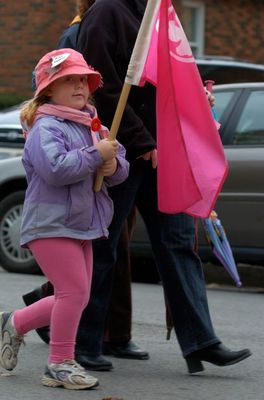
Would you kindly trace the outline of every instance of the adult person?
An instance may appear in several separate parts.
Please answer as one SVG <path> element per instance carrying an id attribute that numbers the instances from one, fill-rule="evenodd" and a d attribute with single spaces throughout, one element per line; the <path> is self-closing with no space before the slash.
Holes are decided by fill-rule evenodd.
<path id="1" fill-rule="evenodd" d="M 136 205 L 146 225 L 157 265 L 168 301 L 176 334 L 190 373 L 203 370 L 202 361 L 206 361 L 216 365 L 224 366 L 234 364 L 250 356 L 251 352 L 247 349 L 232 351 L 225 347 L 214 331 L 209 312 L 204 277 L 200 260 L 195 250 L 195 223 L 191 216 L 184 214 L 170 215 L 159 212 L 157 206 L 156 163 L 155 88 L 147 83 L 144 88 L 133 87 L 127 103 L 118 134 L 118 138 L 127 150 L 127 157 L 130 162 L 129 179 L 109 191 L 114 202 L 115 210 L 108 241 L 95 243 L 96 268 L 101 271 L 94 283 L 94 289 L 91 295 L 92 300 L 83 313 L 78 334 L 78 351 L 82 350 L 80 361 L 85 366 L 85 354 L 100 355 L 102 351 L 103 333 L 103 321 L 111 291 L 111 275 L 116 259 L 116 250 L 122 225 L 132 208 Z M 104 85 L 95 96 L 96 105 L 100 110 L 104 123 L 111 124 L 122 87 L 133 47 L 146 5 L 146 0 L 96 0 L 83 19 L 80 26 L 77 43 L 77 48 L 84 56 L 89 63 L 102 70 Z"/>
<path id="2" fill-rule="evenodd" d="M 70 24 L 64 31 L 60 37 L 57 44 L 57 48 L 71 48 L 76 49 L 77 41 L 77 36 L 79 28 L 79 25 L 82 19 L 86 12 L 89 8 L 94 2 L 96 0 L 77 0 L 76 3 L 76 14 Z"/>
<path id="3" fill-rule="evenodd" d="M 107 317 L 105 325 L 105 332 L 104 336 L 105 350 L 107 354 L 113 354 L 117 357 L 144 360 L 149 358 L 148 353 L 135 344 L 131 339 L 132 311 L 130 263 L 129 242 L 135 222 L 135 209 L 133 209 L 129 216 L 128 220 L 124 222 L 118 245 L 117 254 L 117 261 L 114 270 L 113 285 Z M 68 28 L 63 33 L 58 41 L 57 48 L 76 48 L 77 36 L 80 22 L 88 9 L 93 4 L 95 0 L 77 0 L 76 5 L 76 15 Z M 30 305 L 40 299 L 53 294 L 53 288 L 50 282 L 46 283 L 30 292 L 23 295 L 23 299 L 26 305 Z M 109 370 L 113 368 L 111 361 L 101 357 L 91 357 L 90 362 L 86 356 L 86 367 L 93 370 Z M 49 343 L 49 325 L 35 329 L 44 342 Z"/>
<path id="4" fill-rule="evenodd" d="M 116 140 L 112 141 L 103 138 L 108 129 L 101 126 L 93 128 L 98 123 L 97 112 L 91 101 L 91 95 L 101 84 L 101 74 L 89 67 L 80 53 L 68 48 L 49 52 L 42 57 L 35 68 L 36 82 L 36 90 L 33 98 L 23 105 L 20 116 L 26 136 L 26 141 L 22 159 L 28 182 L 22 216 L 20 246 L 30 249 L 44 274 L 54 284 L 54 294 L 22 309 L 7 313 L 0 313 L 0 365 L 9 371 L 16 367 L 19 348 L 25 334 L 33 329 L 50 324 L 51 330 L 48 362 L 42 380 L 43 385 L 50 387 L 61 387 L 78 390 L 91 388 L 98 385 L 98 380 L 90 375 L 75 360 L 76 334 L 83 309 L 89 301 L 93 267 L 92 239 L 104 240 L 108 235 L 108 228 L 113 215 L 113 205 L 106 188 L 126 180 L 129 166 L 125 158 L 125 149 Z M 93 190 L 93 182 L 98 171 L 102 171 L 105 177 L 101 190 L 96 194 Z"/>

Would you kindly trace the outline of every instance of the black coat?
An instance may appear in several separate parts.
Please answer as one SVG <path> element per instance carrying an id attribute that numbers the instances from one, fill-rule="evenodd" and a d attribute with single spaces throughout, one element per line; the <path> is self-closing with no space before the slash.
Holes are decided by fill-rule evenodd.
<path id="1" fill-rule="evenodd" d="M 100 72 L 103 76 L 104 86 L 96 91 L 94 95 L 99 117 L 106 126 L 110 127 L 126 74 L 129 61 L 140 25 L 145 4 L 145 0 L 97 0 L 86 13 L 80 25 L 77 43 L 77 50 L 83 54 L 87 62 Z M 118 134 L 118 140 L 123 144 L 127 151 L 127 158 L 131 160 L 155 148 L 156 123 L 155 108 L 155 88 L 149 84 L 142 88 L 133 86 L 129 96 L 128 102 L 123 116 Z"/>

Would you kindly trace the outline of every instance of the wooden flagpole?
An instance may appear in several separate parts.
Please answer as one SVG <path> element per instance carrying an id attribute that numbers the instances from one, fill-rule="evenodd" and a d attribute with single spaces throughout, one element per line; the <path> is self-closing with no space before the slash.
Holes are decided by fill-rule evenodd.
<path id="1" fill-rule="evenodd" d="M 109 139 L 110 140 L 114 140 L 116 137 L 120 124 L 126 104 L 131 87 L 131 85 L 125 82 L 123 86 L 117 106 L 115 113 L 110 130 Z M 96 180 L 94 186 L 94 191 L 97 192 L 100 190 L 103 182 L 104 177 L 101 173 L 97 173 Z"/>

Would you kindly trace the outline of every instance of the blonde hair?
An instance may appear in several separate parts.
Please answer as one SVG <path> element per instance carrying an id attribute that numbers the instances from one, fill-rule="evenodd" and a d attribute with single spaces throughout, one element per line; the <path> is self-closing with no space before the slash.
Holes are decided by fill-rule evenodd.
<path id="1" fill-rule="evenodd" d="M 80 17 L 82 19 L 87 10 L 94 4 L 96 0 L 78 0 L 77 3 L 77 13 Z"/>
<path id="2" fill-rule="evenodd" d="M 47 88 L 44 89 L 44 90 L 39 93 L 39 95 L 23 103 L 23 105 L 20 112 L 20 117 L 21 121 L 25 123 L 29 129 L 33 125 L 37 111 L 39 107 L 40 106 L 48 102 L 49 102 L 50 98 L 47 95 Z M 88 100 L 88 104 L 94 106 L 94 100 L 92 94 L 90 94 Z"/>
<path id="3" fill-rule="evenodd" d="M 47 91 L 43 89 L 43 91 L 39 93 L 39 95 L 29 100 L 24 103 L 20 112 L 20 117 L 22 121 L 26 123 L 26 125 L 30 128 L 33 124 L 39 106 L 48 102 L 49 99 L 47 95 Z"/>

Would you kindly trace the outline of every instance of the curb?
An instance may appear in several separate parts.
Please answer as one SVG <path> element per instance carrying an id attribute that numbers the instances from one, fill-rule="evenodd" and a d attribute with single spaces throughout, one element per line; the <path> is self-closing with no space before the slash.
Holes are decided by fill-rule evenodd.
<path id="1" fill-rule="evenodd" d="M 233 288 L 238 291 L 252 289 L 249 291 L 260 292 L 264 292 L 264 266 L 259 266 L 244 264 L 238 264 L 237 269 L 242 282 L 242 287 L 238 289 L 229 274 L 223 266 L 219 265 L 215 265 L 211 263 L 203 263 L 205 278 L 208 288 L 217 288 L 221 285 L 229 288 Z"/>

